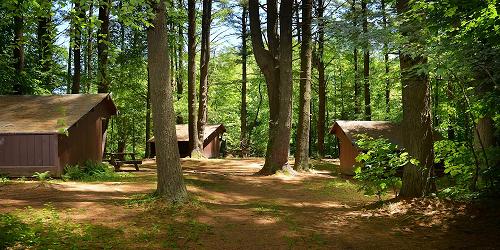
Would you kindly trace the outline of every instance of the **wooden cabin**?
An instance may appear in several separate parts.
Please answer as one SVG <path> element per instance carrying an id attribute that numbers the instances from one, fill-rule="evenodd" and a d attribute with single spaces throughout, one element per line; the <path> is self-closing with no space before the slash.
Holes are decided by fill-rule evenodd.
<path id="1" fill-rule="evenodd" d="M 402 145 L 402 137 L 401 126 L 397 123 L 385 121 L 339 121 L 341 120 L 335 122 L 330 131 L 330 133 L 335 135 L 338 141 L 339 149 L 340 169 L 342 174 L 350 175 L 354 175 L 354 169 L 357 163 L 355 159 L 357 155 L 362 151 L 356 144 L 356 135 L 365 134 L 377 139 L 382 137 L 387 139 L 392 143 L 399 145 Z"/>
<path id="2" fill-rule="evenodd" d="M 51 176 L 59 177 L 63 172 L 65 166 L 81 164 L 88 160 L 92 161 L 101 162 L 103 156 L 106 134 L 106 120 L 118 112 L 109 94 L 72 94 L 70 95 L 29 96 L 0 96 L 0 174 L 11 176 L 31 176 L 36 172 L 50 171 Z"/>
<path id="3" fill-rule="evenodd" d="M 204 134 L 203 151 L 203 155 L 208 158 L 216 158 L 220 157 L 221 146 L 223 133 L 227 130 L 225 128 L 221 123 L 216 125 L 209 125 L 205 126 Z M 176 127 L 176 133 L 180 156 L 182 158 L 190 156 L 189 141 L 188 124 L 177 124 Z M 153 136 L 148 142 L 150 145 L 151 157 L 155 157 L 155 140 Z"/>

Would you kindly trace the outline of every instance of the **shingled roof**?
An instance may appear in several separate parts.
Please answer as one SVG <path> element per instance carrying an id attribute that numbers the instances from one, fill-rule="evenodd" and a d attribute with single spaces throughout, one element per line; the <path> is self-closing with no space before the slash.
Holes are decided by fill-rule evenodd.
<path id="1" fill-rule="evenodd" d="M 388 140 L 393 143 L 401 146 L 403 141 L 402 138 L 401 126 L 397 123 L 385 121 L 344 121 L 340 120 L 335 122 L 330 131 L 330 133 L 336 133 L 339 129 L 355 144 L 357 138 L 356 136 L 361 134 L 365 134 L 376 139 L 381 138 L 389 139 Z"/>
<path id="2" fill-rule="evenodd" d="M 62 133 L 68 129 L 100 103 L 106 102 L 110 105 L 112 114 L 116 114 L 116 107 L 113 103 L 109 94 L 103 93 L 101 94 L 82 94 L 60 95 L 30 96 L 8 96 L 0 95 L 0 133 L 5 134 L 45 134 Z"/>
<path id="3" fill-rule="evenodd" d="M 185 142 L 189 141 L 188 124 L 178 124 L 177 126 L 176 124 L 176 129 L 177 141 L 185 141 Z M 226 132 L 225 127 L 221 124 L 217 124 L 215 125 L 206 125 L 204 131 L 204 140 L 208 140 L 206 139 L 211 136 L 214 132 Z M 155 142 L 155 138 L 153 137 L 148 141 L 151 142 Z"/>

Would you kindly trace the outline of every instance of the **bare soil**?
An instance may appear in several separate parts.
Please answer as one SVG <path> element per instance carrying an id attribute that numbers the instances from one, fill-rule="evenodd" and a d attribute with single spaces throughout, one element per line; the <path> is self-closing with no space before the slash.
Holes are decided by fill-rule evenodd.
<path id="1" fill-rule="evenodd" d="M 316 170 L 311 173 L 289 176 L 281 174 L 265 177 L 253 175 L 262 167 L 263 159 L 185 160 L 181 161 L 191 199 L 185 206 L 168 206 L 159 201 L 150 201 L 147 195 L 156 189 L 156 172 L 153 160 L 145 163 L 140 170 L 118 182 L 72 182 L 52 181 L 44 185 L 34 181 L 16 181 L 0 187 L 0 213 L 20 213 L 45 209 L 48 203 L 66 222 L 99 227 L 99 236 L 85 247 L 89 248 L 146 249 L 173 248 L 190 249 L 338 249 L 400 249 L 499 248 L 495 235 L 500 235 L 500 214 L 497 201 L 484 204 L 457 203 L 436 199 L 394 200 L 380 204 L 374 197 L 367 197 L 358 192 L 356 182 L 336 173 L 335 162 L 316 162 Z"/>

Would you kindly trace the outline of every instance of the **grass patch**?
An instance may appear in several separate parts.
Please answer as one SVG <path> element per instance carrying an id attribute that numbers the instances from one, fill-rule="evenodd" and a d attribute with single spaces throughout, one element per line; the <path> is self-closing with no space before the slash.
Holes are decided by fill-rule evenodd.
<path id="1" fill-rule="evenodd" d="M 258 214 L 259 215 L 269 215 L 274 217 L 278 217 L 282 215 L 282 211 L 280 209 L 280 205 L 279 205 L 275 203 L 263 202 L 259 201 L 257 202 L 253 202 L 248 204 L 248 205 L 254 213 Z"/>
<path id="2" fill-rule="evenodd" d="M 113 167 L 109 165 L 104 163 L 99 163 L 90 161 L 86 161 L 83 166 L 75 165 L 69 165 L 65 167 L 65 173 L 66 174 L 62 175 L 63 180 L 68 180 L 89 182 L 110 181 L 122 181 L 126 179 L 135 176 L 130 173 L 119 173 L 115 172 Z"/>
<path id="3" fill-rule="evenodd" d="M 30 207 L 13 213 L 0 214 L 0 249 L 12 248 L 19 249 L 31 248 L 40 249 L 75 249 L 86 248 L 90 249 L 97 248 L 103 249 L 110 248 L 120 248 L 123 230 L 105 227 L 100 225 L 84 224 L 74 223 L 70 221 L 62 219 L 59 213 L 51 205 L 47 205 L 42 209 L 34 209 Z"/>

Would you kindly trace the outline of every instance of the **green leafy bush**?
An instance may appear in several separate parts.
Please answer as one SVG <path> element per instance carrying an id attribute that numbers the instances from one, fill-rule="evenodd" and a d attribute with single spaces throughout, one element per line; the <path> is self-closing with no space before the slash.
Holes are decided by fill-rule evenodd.
<path id="1" fill-rule="evenodd" d="M 117 180 L 123 177 L 128 174 L 121 174 L 114 172 L 113 168 L 108 165 L 104 163 L 95 162 L 91 161 L 86 161 L 82 168 L 78 165 L 69 165 L 65 167 L 65 173 L 62 177 L 66 180 L 71 180 L 94 181 L 110 181 Z"/>
<path id="2" fill-rule="evenodd" d="M 356 157 L 356 161 L 361 164 L 355 168 L 355 179 L 361 181 L 362 184 L 359 190 L 363 190 L 366 195 L 376 195 L 381 201 L 382 196 L 392 189 L 396 195 L 401 185 L 401 178 L 397 176 L 397 170 L 401 168 L 409 162 L 418 165 L 418 163 L 415 159 L 411 159 L 407 152 L 402 151 L 397 145 L 393 144 L 388 140 L 383 138 L 375 139 L 367 135 L 359 135 L 356 143 L 363 151 Z"/>

